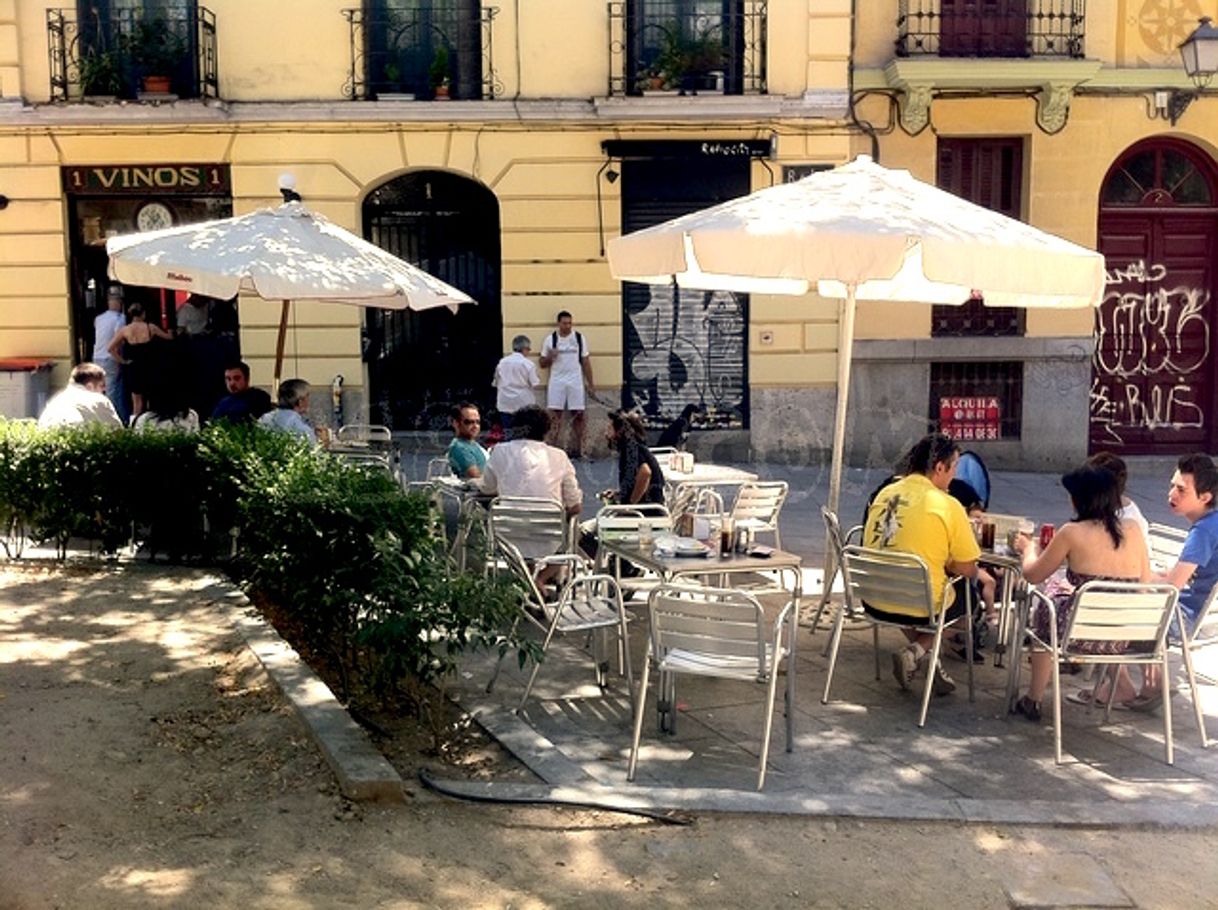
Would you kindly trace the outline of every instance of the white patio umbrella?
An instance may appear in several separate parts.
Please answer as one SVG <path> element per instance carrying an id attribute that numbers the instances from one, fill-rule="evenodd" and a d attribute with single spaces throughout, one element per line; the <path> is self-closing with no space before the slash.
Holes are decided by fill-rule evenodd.
<path id="1" fill-rule="evenodd" d="M 468 295 L 340 227 L 294 200 L 281 205 L 226 219 L 110 238 L 106 243 L 110 277 L 127 284 L 183 290 L 223 299 L 245 292 L 283 301 L 277 341 L 274 379 L 276 387 L 280 380 L 290 300 L 308 300 L 378 308 L 422 310 L 474 302 Z"/>
<path id="2" fill-rule="evenodd" d="M 620 280 L 727 291 L 799 295 L 814 291 L 839 300 L 837 393 L 828 507 L 838 511 L 856 299 L 961 305 L 978 291 L 988 306 L 1041 307 L 1096 307 L 1104 290 L 1104 259 L 1098 253 L 979 206 L 914 178 L 906 171 L 885 169 L 862 155 L 853 162 L 791 183 L 772 187 L 609 241 L 607 256 L 612 274 Z"/>

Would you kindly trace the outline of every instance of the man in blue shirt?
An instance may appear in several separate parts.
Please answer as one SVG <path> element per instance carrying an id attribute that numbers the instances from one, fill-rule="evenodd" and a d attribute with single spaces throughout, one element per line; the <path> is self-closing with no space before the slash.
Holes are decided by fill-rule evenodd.
<path id="1" fill-rule="evenodd" d="M 487 460 L 487 452 L 477 441 L 481 425 L 478 407 L 466 401 L 452 408 L 452 421 L 455 435 L 447 450 L 448 463 L 454 474 L 461 479 L 474 479 L 482 476 Z"/>
<path id="2" fill-rule="evenodd" d="M 1180 590 L 1179 604 L 1188 626 L 1193 626 L 1202 607 L 1218 579 L 1218 514 L 1215 510 L 1215 498 L 1218 494 L 1218 470 L 1211 458 L 1202 453 L 1182 456 L 1172 477 L 1168 500 L 1172 512 L 1188 520 L 1191 526 L 1177 562 L 1174 567 L 1164 574 L 1163 579 Z"/>

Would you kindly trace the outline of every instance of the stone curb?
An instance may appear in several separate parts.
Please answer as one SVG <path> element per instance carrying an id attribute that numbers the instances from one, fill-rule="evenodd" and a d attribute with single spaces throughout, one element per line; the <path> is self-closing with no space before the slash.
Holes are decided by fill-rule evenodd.
<path id="1" fill-rule="evenodd" d="M 200 593 L 214 605 L 226 610 L 245 643 L 256 656 L 272 680 L 292 706 L 329 764 L 345 797 L 357 801 L 404 802 L 403 780 L 394 768 L 372 744 L 365 732 L 356 724 L 325 683 L 320 680 L 273 628 L 250 610 L 250 602 L 242 592 L 222 580 L 215 580 Z"/>

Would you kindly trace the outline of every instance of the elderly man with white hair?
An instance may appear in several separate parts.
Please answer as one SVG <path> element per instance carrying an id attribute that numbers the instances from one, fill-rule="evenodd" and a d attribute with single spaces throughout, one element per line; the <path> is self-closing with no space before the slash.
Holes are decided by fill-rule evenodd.
<path id="1" fill-rule="evenodd" d="M 530 359 L 531 339 L 524 334 L 513 337 L 512 352 L 501 359 L 496 368 L 493 383 L 497 390 L 496 406 L 503 419 L 505 430 L 509 428 L 510 415 L 519 410 L 536 404 L 535 388 L 540 387 L 541 382 L 536 364 Z"/>

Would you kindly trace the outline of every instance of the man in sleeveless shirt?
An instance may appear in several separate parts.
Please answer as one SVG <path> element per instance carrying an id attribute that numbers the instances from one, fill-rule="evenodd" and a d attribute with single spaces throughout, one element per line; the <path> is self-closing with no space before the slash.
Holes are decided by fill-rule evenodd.
<path id="1" fill-rule="evenodd" d="M 571 442 L 566 451 L 574 458 L 583 457 L 586 397 L 595 392 L 587 342 L 582 333 L 573 330 L 571 314 L 565 310 L 558 313 L 556 330 L 545 337 L 540 354 L 540 365 L 550 369 L 547 391 L 547 407 L 550 413 L 552 427 L 548 440 L 549 444 L 559 447 L 565 414 L 571 413 Z"/>

